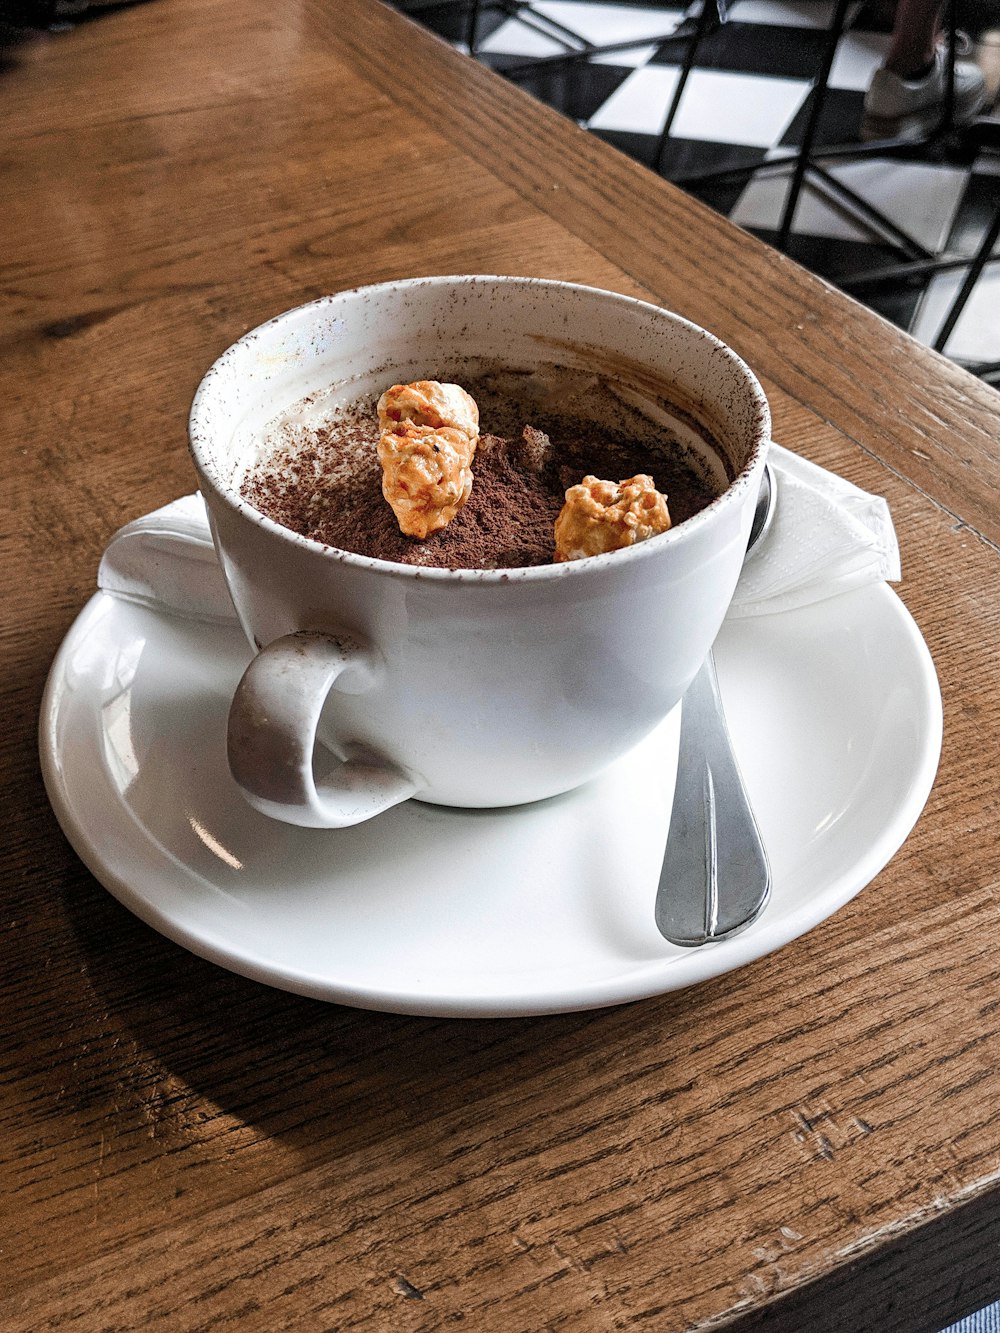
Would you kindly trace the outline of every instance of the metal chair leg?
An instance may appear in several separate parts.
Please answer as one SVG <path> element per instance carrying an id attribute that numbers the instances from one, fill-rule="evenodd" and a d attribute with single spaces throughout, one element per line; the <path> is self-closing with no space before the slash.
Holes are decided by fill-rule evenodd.
<path id="1" fill-rule="evenodd" d="M 467 35 L 466 43 L 470 53 L 474 58 L 477 56 L 478 30 L 481 6 L 481 0 L 471 0 L 468 18 Z"/>
<path id="2" fill-rule="evenodd" d="M 793 171 L 776 239 L 776 246 L 783 251 L 787 249 L 792 226 L 809 165 L 828 91 L 829 79 L 838 44 L 844 31 L 848 7 L 850 0 L 837 0 L 830 26 L 820 68 L 813 91 L 813 103 Z"/>
<path id="3" fill-rule="evenodd" d="M 980 277 L 985 266 L 990 260 L 994 249 L 1000 236 L 1000 206 L 997 206 L 992 222 L 969 267 L 964 280 L 949 310 L 933 344 L 935 350 L 944 352 L 947 343 Z"/>
<path id="4" fill-rule="evenodd" d="M 664 155 L 671 131 L 688 79 L 693 68 L 699 46 L 711 27 L 718 26 L 726 20 L 726 0 L 702 0 L 693 34 L 686 38 L 687 46 L 678 81 L 660 133 L 654 160 L 654 169 L 661 172 Z M 674 39 L 681 40 L 678 34 Z"/>

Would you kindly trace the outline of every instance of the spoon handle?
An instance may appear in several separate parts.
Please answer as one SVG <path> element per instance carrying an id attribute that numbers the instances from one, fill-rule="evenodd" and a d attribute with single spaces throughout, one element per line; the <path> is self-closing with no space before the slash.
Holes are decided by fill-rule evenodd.
<path id="1" fill-rule="evenodd" d="M 661 934 L 673 944 L 696 946 L 731 935 L 749 926 L 767 904 L 772 883 L 767 858 L 731 744 L 719 690 L 713 657 L 710 653 L 683 697 L 677 778 L 664 860 L 656 896 L 655 919 Z"/>

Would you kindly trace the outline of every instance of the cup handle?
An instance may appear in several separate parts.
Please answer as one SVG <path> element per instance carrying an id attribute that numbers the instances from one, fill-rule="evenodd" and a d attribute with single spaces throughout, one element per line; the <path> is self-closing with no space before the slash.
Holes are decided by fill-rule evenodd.
<path id="1" fill-rule="evenodd" d="M 418 787 L 416 780 L 369 753 L 352 755 L 317 781 L 313 762 L 321 713 L 330 690 L 335 687 L 347 693 L 361 693 L 375 685 L 381 663 L 373 650 L 347 635 L 306 631 L 285 635 L 266 646 L 250 663 L 236 690 L 229 713 L 227 745 L 230 771 L 251 806 L 273 818 L 304 827 L 337 828 L 356 825 L 407 799 Z"/>

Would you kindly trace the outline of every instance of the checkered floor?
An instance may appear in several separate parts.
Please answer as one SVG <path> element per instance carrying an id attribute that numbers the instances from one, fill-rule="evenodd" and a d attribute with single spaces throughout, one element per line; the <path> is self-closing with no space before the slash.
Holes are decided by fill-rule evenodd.
<path id="1" fill-rule="evenodd" d="M 800 144 L 833 10 L 832 0 L 732 0 L 723 23 L 702 40 L 660 164 L 662 172 L 765 240 L 775 241 L 789 174 L 764 171 L 734 182 L 698 182 L 690 178 L 721 169 L 756 168 Z M 616 0 L 534 0 L 529 4 L 483 0 L 475 32 L 476 56 L 528 91 L 647 166 L 655 166 L 661 130 L 677 84 L 686 43 L 666 40 L 686 16 L 684 9 Z M 846 185 L 927 250 L 973 255 L 1000 202 L 1000 153 L 983 153 L 971 161 L 871 159 L 829 164 L 832 177 Z M 837 192 L 808 187 L 801 197 L 787 251 L 830 281 L 846 286 L 851 277 L 903 259 L 884 234 L 875 234 Z M 836 54 L 817 141 L 818 145 L 858 144 L 864 92 L 888 45 L 888 24 L 882 0 L 855 0 Z M 927 278 L 856 289 L 856 296 L 931 345 L 965 273 L 959 268 Z M 945 348 L 947 354 L 992 379 L 1000 359 L 1000 262 L 988 264 Z M 470 33 L 469 5 L 448 0 L 396 0 L 400 7 L 468 53 Z M 604 50 L 568 64 L 553 59 L 590 44 Z M 987 13 L 962 17 L 978 34 L 991 23 Z"/>

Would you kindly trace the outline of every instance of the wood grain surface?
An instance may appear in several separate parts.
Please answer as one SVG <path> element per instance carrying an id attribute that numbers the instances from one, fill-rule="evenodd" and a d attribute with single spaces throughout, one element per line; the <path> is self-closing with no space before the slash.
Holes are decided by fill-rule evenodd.
<path id="1" fill-rule="evenodd" d="M 0 425 L 4 471 L 3 961 L 0 970 L 0 1328 L 335 1329 L 763 1330 L 928 1333 L 1000 1294 L 1000 996 L 997 718 L 1000 711 L 1000 396 L 938 356 L 375 1 L 150 0 L 62 32 L 27 35 L 0 60 Z M 362 1013 L 265 989 L 187 954 L 131 917 L 84 870 L 61 835 L 39 778 L 35 733 L 45 673 L 59 642 L 93 589 L 98 556 L 117 525 L 193 488 L 184 427 L 194 387 L 220 350 L 263 319 L 314 296 L 367 281 L 438 272 L 521 273 L 589 282 L 659 302 L 720 333 L 760 372 L 772 402 L 777 439 L 890 500 L 904 559 L 901 593 L 925 635 L 940 674 L 946 725 L 939 778 L 916 830 L 874 884 L 822 926 L 772 956 L 697 988 L 613 1010 L 518 1021 L 446 1021 Z"/>

